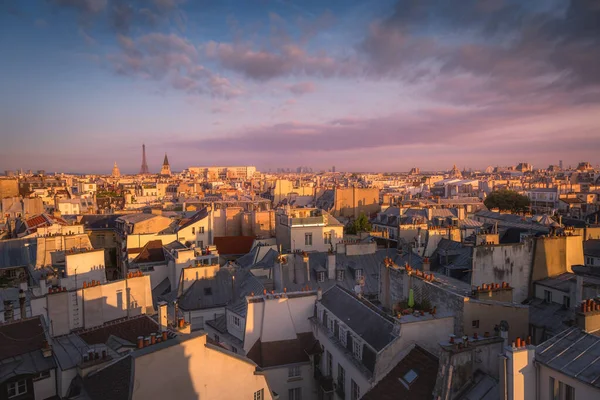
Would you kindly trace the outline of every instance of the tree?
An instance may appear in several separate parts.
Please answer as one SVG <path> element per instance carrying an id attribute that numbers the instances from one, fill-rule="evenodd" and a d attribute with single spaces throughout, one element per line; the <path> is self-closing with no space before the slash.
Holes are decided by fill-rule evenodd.
<path id="1" fill-rule="evenodd" d="M 517 213 L 527 211 L 529 208 L 530 202 L 529 198 L 514 191 L 506 189 L 495 191 L 488 195 L 484 202 L 485 206 L 489 209 L 497 208 L 501 211 L 509 211 Z"/>
<path id="2" fill-rule="evenodd" d="M 368 219 L 364 213 L 361 213 L 359 217 L 353 222 L 349 228 L 348 227 L 347 233 L 352 234 L 357 234 L 361 232 L 367 232 L 371 231 L 371 224 L 370 224 Z"/>

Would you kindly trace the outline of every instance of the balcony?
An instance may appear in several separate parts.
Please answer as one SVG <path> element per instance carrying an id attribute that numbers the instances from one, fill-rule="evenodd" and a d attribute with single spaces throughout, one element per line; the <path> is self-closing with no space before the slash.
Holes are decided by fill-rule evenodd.
<path id="1" fill-rule="evenodd" d="M 325 226 L 326 222 L 324 216 L 313 216 L 315 217 L 294 218 L 290 218 L 289 221 L 290 226 Z"/>

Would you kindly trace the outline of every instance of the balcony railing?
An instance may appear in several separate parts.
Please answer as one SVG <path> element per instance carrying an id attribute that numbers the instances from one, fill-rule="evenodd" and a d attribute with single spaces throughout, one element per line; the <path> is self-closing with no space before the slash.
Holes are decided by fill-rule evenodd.
<path id="1" fill-rule="evenodd" d="M 290 218 L 290 225 L 292 226 L 313 225 L 323 225 L 325 224 L 325 220 L 323 216 L 316 216 L 316 217 L 294 218 Z"/>

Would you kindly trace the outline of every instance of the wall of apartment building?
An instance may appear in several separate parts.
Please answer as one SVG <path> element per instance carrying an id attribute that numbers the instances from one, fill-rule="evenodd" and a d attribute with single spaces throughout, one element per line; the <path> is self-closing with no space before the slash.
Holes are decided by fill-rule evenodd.
<path id="1" fill-rule="evenodd" d="M 37 229 L 36 233 L 34 233 L 35 236 L 56 235 L 78 235 L 84 233 L 84 225 L 66 225 L 68 226 L 57 224 L 51 224 L 53 225 L 41 227 Z"/>
<path id="2" fill-rule="evenodd" d="M 217 264 L 213 265 L 202 265 L 196 266 L 194 265 L 185 267 L 180 269 L 180 273 L 178 277 L 179 285 L 178 291 L 179 295 L 180 295 L 192 286 L 195 281 L 201 279 L 209 279 L 214 277 L 221 267 Z"/>
<path id="3" fill-rule="evenodd" d="M 74 248 L 92 248 L 89 238 L 86 234 L 77 234 L 70 236 L 37 237 L 36 269 L 38 268 L 51 265 L 52 261 L 51 253 L 54 252 Z"/>
<path id="4" fill-rule="evenodd" d="M 222 307 L 214 307 L 202 309 L 192 310 L 182 310 L 184 314 L 184 319 L 191 324 L 191 330 L 194 331 L 200 330 L 204 330 L 206 326 L 206 322 L 214 319 L 225 314 L 225 308 L 221 306 Z"/>
<path id="5" fill-rule="evenodd" d="M 191 225 L 177 231 L 178 241 L 183 244 L 187 242 L 191 242 L 197 247 L 201 246 L 205 247 L 212 244 L 210 235 L 211 231 L 210 219 L 208 217 L 196 222 Z"/>
<path id="6" fill-rule="evenodd" d="M 572 378 L 560 372 L 550 368 L 542 364 L 539 364 L 539 381 L 537 387 L 539 388 L 538 399 L 552 399 L 553 397 L 550 392 L 550 378 L 552 377 L 557 381 L 575 388 L 575 399 L 591 399 L 600 398 L 600 389 L 594 387 Z M 533 376 L 534 382 L 528 384 L 535 384 L 535 376 Z"/>
<path id="7" fill-rule="evenodd" d="M 169 218 L 158 216 L 153 217 L 146 220 L 139 222 L 135 223 L 134 225 L 132 234 L 141 234 L 154 233 L 159 232 L 167 228 L 173 221 Z"/>
<path id="8" fill-rule="evenodd" d="M 446 239 L 461 242 L 461 230 L 456 228 L 452 228 L 446 229 L 447 228 L 438 229 L 434 228 L 430 228 L 424 231 L 421 231 L 426 237 L 420 241 L 423 247 L 419 252 L 419 255 L 423 257 L 430 257 L 437 248 L 442 239 Z"/>
<path id="9" fill-rule="evenodd" d="M 509 326 L 508 337 L 509 341 L 513 341 L 518 337 L 524 338 L 528 336 L 529 328 L 529 307 L 521 304 L 504 303 L 495 301 L 485 301 L 469 299 L 469 301 L 464 302 L 463 309 L 463 334 L 471 336 L 475 333 L 482 337 L 486 331 L 492 335 L 496 334 L 494 328 L 499 325 L 502 320 L 507 321 Z M 473 326 L 473 321 L 477 321 L 478 326 Z"/>
<path id="10" fill-rule="evenodd" d="M 30 300 L 32 316 L 44 315 L 50 327 L 52 336 L 57 336 L 67 334 L 74 329 L 95 327 L 109 321 L 130 316 L 154 313 L 149 276 L 142 276 L 81 289 L 48 294 L 44 286 L 39 295 Z"/>
<path id="11" fill-rule="evenodd" d="M 291 250 L 313 251 L 324 252 L 330 250 L 332 243 L 335 247 L 336 243 L 343 239 L 343 226 L 295 226 L 290 229 L 288 227 L 290 234 L 289 244 Z M 306 234 L 312 234 L 312 245 L 306 245 Z M 325 243 L 325 233 L 331 234 L 331 243 Z M 285 243 L 280 243 L 278 239 L 278 244 L 282 244 L 285 249 Z"/>
<path id="12" fill-rule="evenodd" d="M 133 234 L 127 235 L 126 240 L 126 249 L 140 249 L 135 253 L 130 254 L 129 260 L 133 259 L 146 244 L 151 241 L 157 240 L 161 240 L 162 244 L 165 245 L 172 242 L 177 240 L 178 238 L 177 234 L 166 234 L 149 233 L 145 234 Z"/>
<path id="13" fill-rule="evenodd" d="M 474 286 L 480 286 L 484 284 L 507 282 L 513 289 L 513 301 L 519 303 L 525 300 L 529 294 L 529 286 L 534 253 L 534 245 L 532 240 L 529 240 L 524 243 L 510 244 L 474 246 L 473 251 L 473 263 L 471 284 Z"/>
<path id="14" fill-rule="evenodd" d="M 555 237 L 541 237 L 536 239 L 535 254 L 532 281 L 535 281 L 549 277 L 555 276 L 565 272 L 572 272 L 572 265 L 584 265 L 583 244 L 583 236 L 557 236 Z"/>
<path id="15" fill-rule="evenodd" d="M 134 358 L 134 378 L 135 382 L 131 398 L 135 400 L 140 400 L 152 398 L 173 398 L 173 393 L 177 393 L 177 398 L 201 398 L 205 400 L 236 399 L 236 398 L 253 399 L 255 392 L 264 389 L 264 400 L 271 400 L 272 396 L 264 374 L 256 372 L 256 365 L 250 361 L 218 348 L 206 344 L 206 335 L 200 335 L 181 342 Z M 170 373 L 160 373 L 166 371 Z"/>
<path id="16" fill-rule="evenodd" d="M 0 199 L 19 196 L 19 191 L 18 180 L 14 179 L 0 178 Z"/>
<path id="17" fill-rule="evenodd" d="M 262 369 L 270 386 L 271 390 L 279 394 L 279 399 L 288 399 L 289 390 L 295 388 L 301 388 L 301 399 L 306 400 L 317 399 L 317 390 L 310 362 L 305 363 L 293 364 Z M 296 366 L 300 368 L 300 377 L 289 378 L 289 368 L 292 366 Z"/>
<path id="18" fill-rule="evenodd" d="M 379 203 L 379 189 L 375 188 L 335 188 L 335 194 L 334 205 L 332 214 L 336 217 L 340 216 L 345 217 L 357 217 L 362 213 L 368 216 L 374 213 L 379 212 L 380 208 Z"/>

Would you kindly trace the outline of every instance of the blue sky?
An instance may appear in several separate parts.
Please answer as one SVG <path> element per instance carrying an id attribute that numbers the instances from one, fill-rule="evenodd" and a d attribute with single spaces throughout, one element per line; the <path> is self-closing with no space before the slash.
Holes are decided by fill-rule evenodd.
<path id="1" fill-rule="evenodd" d="M 45 169 L 49 171 L 109 172 L 115 160 L 124 172 L 137 172 L 141 162 L 141 144 L 145 142 L 151 170 L 158 170 L 165 151 L 175 170 L 192 165 L 253 164 L 263 170 L 304 165 L 319 169 L 402 171 L 414 166 L 426 169 L 449 168 L 452 164 L 480 168 L 526 161 L 544 167 L 561 159 L 568 165 L 584 160 L 597 164 L 600 145 L 600 74 L 594 66 L 600 62 L 600 6 L 598 0 L 544 1 L 466 0 L 452 6 L 444 0 L 328 1 L 249 0 L 245 1 L 115 0 L 0 0 L 0 169 Z"/>

